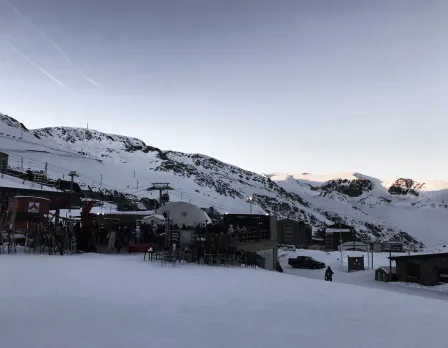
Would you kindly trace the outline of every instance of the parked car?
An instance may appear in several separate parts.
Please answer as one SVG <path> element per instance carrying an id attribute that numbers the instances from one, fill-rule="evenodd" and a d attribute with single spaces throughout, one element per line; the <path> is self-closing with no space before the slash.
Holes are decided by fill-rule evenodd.
<path id="1" fill-rule="evenodd" d="M 317 269 L 321 269 L 326 267 L 325 263 L 316 260 L 311 257 L 307 256 L 299 256 L 295 258 L 289 258 L 288 260 L 288 264 L 294 268 Z"/>

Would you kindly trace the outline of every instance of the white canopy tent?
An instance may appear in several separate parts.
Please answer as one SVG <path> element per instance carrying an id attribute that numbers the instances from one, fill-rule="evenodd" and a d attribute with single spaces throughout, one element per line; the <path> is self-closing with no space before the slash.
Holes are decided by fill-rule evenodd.
<path id="1" fill-rule="evenodd" d="M 166 220 L 163 215 L 155 214 L 157 215 L 153 215 L 145 216 L 141 221 L 141 223 L 146 224 L 152 224 L 153 221 L 155 225 L 157 225 L 164 224 Z"/>
<path id="2" fill-rule="evenodd" d="M 164 212 L 168 212 L 173 224 L 176 224 L 181 227 L 184 223 L 187 226 L 193 226 L 197 224 L 211 223 L 211 220 L 205 211 L 204 211 L 197 206 L 193 204 L 185 202 L 172 202 L 163 206 L 157 210 L 157 214 L 163 214 Z"/>

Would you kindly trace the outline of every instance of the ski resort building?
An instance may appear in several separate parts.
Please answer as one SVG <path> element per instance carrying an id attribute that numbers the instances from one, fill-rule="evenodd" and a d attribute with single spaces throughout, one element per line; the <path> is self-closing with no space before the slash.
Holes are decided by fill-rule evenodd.
<path id="1" fill-rule="evenodd" d="M 252 214 L 224 214 L 223 227 L 224 231 L 228 231 L 231 225 L 236 232 L 238 237 L 237 244 L 237 249 L 256 253 L 264 259 L 264 268 L 271 270 L 275 269 L 278 258 L 277 225 L 277 216 Z"/>
<path id="2" fill-rule="evenodd" d="M 50 200 L 42 197 L 24 196 L 14 196 L 9 202 L 6 213 L 2 218 L 1 226 L 14 230 L 27 230 L 31 228 L 36 228 L 36 225 L 45 218 L 43 217 L 48 214 L 51 202 Z"/>
<path id="3" fill-rule="evenodd" d="M 29 188 L 8 187 L 0 186 L 0 206 L 6 207 L 10 199 L 16 196 L 30 196 L 46 198 L 51 200 L 51 209 L 68 209 L 70 206 L 75 207 L 79 207 L 81 204 L 81 196 L 74 194 L 70 195 L 69 193 L 58 190 L 37 189 Z"/>
<path id="4" fill-rule="evenodd" d="M 305 248 L 312 243 L 312 229 L 310 225 L 306 224 L 302 221 L 299 221 L 287 218 L 288 219 L 284 219 L 278 220 L 277 227 L 278 244 L 293 245 L 300 248 Z"/>
<path id="5" fill-rule="evenodd" d="M 358 241 L 353 240 L 353 241 L 346 242 L 338 245 L 338 250 L 341 251 L 341 247 L 343 251 L 360 251 L 367 252 L 369 249 L 369 245 L 366 243 Z"/>
<path id="6" fill-rule="evenodd" d="M 34 181 L 30 181 L 22 177 L 18 177 L 2 173 L 0 176 L 0 205 L 6 207 L 10 199 L 15 196 L 30 196 L 46 198 L 51 200 L 51 210 L 60 209 L 67 209 L 71 207 L 80 207 L 82 195 L 75 192 L 70 192 L 70 190 L 65 190 L 58 187 L 51 186 L 40 183 Z"/>
<path id="7" fill-rule="evenodd" d="M 355 231 L 353 227 L 343 224 L 336 224 L 328 226 L 324 229 L 325 237 L 325 245 L 327 251 L 334 251 L 338 250 L 340 244 L 343 243 L 355 240 Z"/>
<path id="8" fill-rule="evenodd" d="M 417 283 L 424 285 L 436 285 L 440 283 L 448 283 L 448 253 L 434 253 L 432 254 L 422 254 L 412 255 L 394 256 L 390 257 L 390 260 L 395 261 L 396 265 L 397 281 Z"/>

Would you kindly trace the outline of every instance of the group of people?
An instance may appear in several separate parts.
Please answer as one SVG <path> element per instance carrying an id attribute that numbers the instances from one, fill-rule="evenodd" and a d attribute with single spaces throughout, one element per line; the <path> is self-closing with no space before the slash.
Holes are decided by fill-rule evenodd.
<path id="1" fill-rule="evenodd" d="M 120 253 L 123 246 L 125 242 L 126 231 L 126 227 L 124 226 L 118 226 L 116 225 L 115 227 L 111 229 L 109 233 L 107 234 L 108 246 L 108 251 L 109 253 L 113 251 L 115 248 L 117 253 Z"/>

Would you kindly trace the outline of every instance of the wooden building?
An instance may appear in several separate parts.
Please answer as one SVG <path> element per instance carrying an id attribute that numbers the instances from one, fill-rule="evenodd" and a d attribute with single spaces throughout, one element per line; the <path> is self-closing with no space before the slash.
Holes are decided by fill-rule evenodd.
<path id="1" fill-rule="evenodd" d="M 7 228 L 14 230 L 26 230 L 33 228 L 32 224 L 39 224 L 46 216 L 49 212 L 51 201 L 48 199 L 42 197 L 24 196 L 15 196 L 10 200 L 6 214 L 3 218 L 2 224 Z"/>
<path id="2" fill-rule="evenodd" d="M 396 281 L 397 277 L 396 276 L 396 267 L 392 267 L 392 270 L 390 266 L 382 266 L 375 270 L 375 279 L 376 281 L 387 282 Z"/>
<path id="3" fill-rule="evenodd" d="M 51 200 L 51 210 L 62 209 L 67 209 L 71 206 L 73 208 L 81 206 L 81 195 L 55 190 L 51 191 L 43 190 L 38 190 L 30 188 L 2 187 L 0 187 L 0 206 L 6 207 L 8 203 L 11 198 L 19 195 L 22 196 L 32 196 L 43 197 Z"/>
<path id="4" fill-rule="evenodd" d="M 433 254 L 421 254 L 397 256 L 390 257 L 390 259 L 396 263 L 397 280 L 403 282 L 409 282 L 418 283 L 424 285 L 436 285 L 442 283 L 448 283 L 448 253 L 435 253 Z"/>

